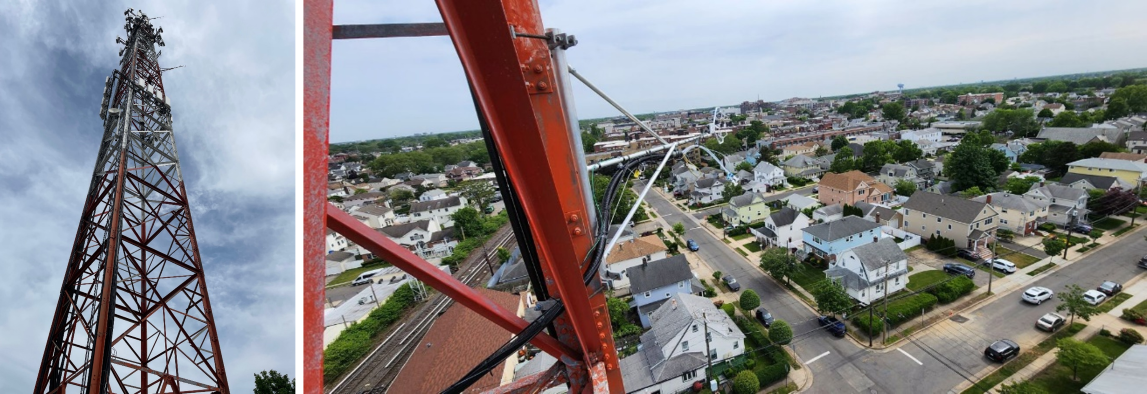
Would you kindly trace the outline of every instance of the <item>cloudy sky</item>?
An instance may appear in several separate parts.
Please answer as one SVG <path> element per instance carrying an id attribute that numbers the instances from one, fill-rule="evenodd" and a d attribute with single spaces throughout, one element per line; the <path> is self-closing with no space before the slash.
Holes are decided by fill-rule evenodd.
<path id="1" fill-rule="evenodd" d="M 541 0 L 543 23 L 578 36 L 579 44 L 567 52 L 572 65 L 588 79 L 634 113 L 734 104 L 758 98 L 773 101 L 797 96 L 812 97 L 894 89 L 899 82 L 909 88 L 1082 72 L 1147 67 L 1147 31 L 1141 17 L 1147 13 L 1147 2 L 1130 0 L 1086 4 L 1075 1 L 970 1 L 948 2 L 914 1 L 687 1 Z M 474 109 L 457 55 L 446 37 L 338 41 L 334 44 L 331 141 L 352 141 L 418 133 L 478 129 Z M 335 24 L 418 22 L 442 21 L 432 1 L 336 0 Z M 614 109 L 574 81 L 579 116 L 586 118 L 618 115 Z"/>
<path id="2" fill-rule="evenodd" d="M 131 6 L 159 19 L 167 46 L 159 60 L 162 67 L 185 66 L 165 73 L 164 83 L 173 106 L 174 128 L 225 363 L 233 392 L 251 392 L 255 372 L 272 369 L 295 376 L 294 118 L 294 6 L 292 1 L 265 1 L 251 7 L 244 2 L 228 2 L 223 6 L 191 2 L 128 2 L 0 1 L 0 301 L 0 392 L 29 392 L 33 385 L 96 156 L 102 127 L 98 112 L 105 79 L 118 62 L 116 36 L 125 37 L 123 11 Z"/>

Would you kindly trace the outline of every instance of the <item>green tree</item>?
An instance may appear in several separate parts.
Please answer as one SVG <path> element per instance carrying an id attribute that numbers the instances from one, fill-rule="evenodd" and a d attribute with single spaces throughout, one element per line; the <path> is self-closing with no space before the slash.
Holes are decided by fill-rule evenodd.
<path id="1" fill-rule="evenodd" d="M 467 199 L 470 204 L 472 204 L 480 209 L 484 209 L 493 199 L 496 193 L 495 189 L 489 182 L 476 180 L 461 182 L 460 189 L 460 194 Z"/>
<path id="2" fill-rule="evenodd" d="M 591 134 L 586 132 L 582 132 L 581 135 L 583 150 L 586 153 L 590 153 L 594 152 L 594 145 L 598 142 L 598 138 Z"/>
<path id="3" fill-rule="evenodd" d="M 1034 112 L 1030 109 L 1007 109 L 999 108 L 984 116 L 983 120 L 982 127 L 993 132 L 997 132 L 1012 131 L 1016 138 L 1028 137 L 1037 134 L 1041 126 L 1035 119 Z"/>
<path id="4" fill-rule="evenodd" d="M 846 146 L 837 151 L 837 153 L 829 168 L 829 172 L 842 173 L 856 169 L 856 165 L 852 149 Z"/>
<path id="5" fill-rule="evenodd" d="M 610 319 L 614 328 L 620 328 L 623 324 L 627 323 L 626 315 L 629 311 L 629 306 L 624 300 L 617 298 L 607 297 L 607 307 L 610 314 Z"/>
<path id="6" fill-rule="evenodd" d="M 814 156 L 816 157 L 820 157 L 824 156 L 829 153 L 827 149 L 822 145 L 819 145 L 814 152 Z"/>
<path id="7" fill-rule="evenodd" d="M 753 166 L 747 162 L 741 162 L 737 163 L 734 169 L 736 171 L 740 171 L 742 170 L 752 172 L 753 168 Z"/>
<path id="8" fill-rule="evenodd" d="M 1009 177 L 1005 183 L 1004 190 L 1012 194 L 1021 195 L 1030 190 L 1032 185 L 1040 181 L 1040 177 L 1031 176 L 1026 177 Z"/>
<path id="9" fill-rule="evenodd" d="M 968 117 L 965 112 L 965 109 L 962 108 L 957 111 L 956 115 L 956 119 L 959 120 L 966 120 Z"/>
<path id="10" fill-rule="evenodd" d="M 940 97 L 940 102 L 944 104 L 955 104 L 958 99 L 958 94 L 953 91 L 947 90 L 942 93 Z"/>
<path id="11" fill-rule="evenodd" d="M 620 188 L 620 201 L 613 201 L 612 224 L 618 224 L 622 222 L 629 210 L 637 201 L 637 193 L 632 190 L 632 181 L 627 180 L 625 186 Z M 605 175 L 595 174 L 592 179 L 593 190 L 595 201 L 602 203 L 606 189 L 611 179 Z M 639 206 L 633 217 L 634 222 L 639 222 L 646 219 L 647 215 L 643 206 Z"/>
<path id="12" fill-rule="evenodd" d="M 724 274 L 720 271 L 714 271 L 712 274 L 714 281 L 719 281 L 723 275 Z"/>
<path id="13" fill-rule="evenodd" d="M 1048 91 L 1049 81 L 1039 81 L 1032 84 L 1032 93 L 1044 93 Z"/>
<path id="14" fill-rule="evenodd" d="M 1049 127 L 1083 127 L 1087 126 L 1087 122 L 1079 117 L 1074 111 L 1063 111 L 1054 117 L 1048 124 Z"/>
<path id="15" fill-rule="evenodd" d="M 760 388 L 760 383 L 755 373 L 749 370 L 738 372 L 733 381 L 733 394 L 755 394 Z"/>
<path id="16" fill-rule="evenodd" d="M 750 311 L 760 306 L 761 301 L 759 296 L 752 289 L 743 291 L 739 299 L 739 304 L 742 310 Z"/>
<path id="17" fill-rule="evenodd" d="M 388 191 L 388 195 L 392 201 L 393 204 L 398 205 L 404 204 L 411 200 L 415 197 L 413 192 L 409 190 L 403 188 L 399 188 L 395 189 L 393 188 Z"/>
<path id="18" fill-rule="evenodd" d="M 344 201 L 344 198 L 341 196 L 330 196 L 329 198 L 328 196 L 328 201 L 340 203 Z"/>
<path id="19" fill-rule="evenodd" d="M 971 198 L 979 196 L 986 194 L 985 192 L 981 190 L 978 186 L 973 186 L 960 192 L 961 196 L 965 198 Z"/>
<path id="20" fill-rule="evenodd" d="M 1093 158 L 1098 157 L 1103 153 L 1108 152 L 1119 152 L 1123 149 L 1118 145 L 1103 141 L 1091 141 L 1079 146 L 1077 150 L 1079 159 Z"/>
<path id="21" fill-rule="evenodd" d="M 510 259 L 512 253 L 507 249 L 503 247 L 498 247 L 496 250 L 496 256 L 499 262 L 503 263 Z"/>
<path id="22" fill-rule="evenodd" d="M 1002 384 L 998 390 L 998 394 L 1048 394 L 1048 392 L 1041 387 L 1030 381 L 1019 381 L 1009 384 Z"/>
<path id="23" fill-rule="evenodd" d="M 784 248 L 769 248 L 762 253 L 760 261 L 760 267 L 765 271 L 778 280 L 784 280 L 789 285 L 791 276 L 796 270 L 798 262 L 797 258 L 789 253 Z"/>
<path id="24" fill-rule="evenodd" d="M 1078 160 L 1079 156 L 1077 147 L 1074 143 L 1059 141 L 1045 141 L 1045 142 L 1029 145 L 1027 150 L 1019 156 L 1019 161 L 1027 163 L 1034 163 L 1042 165 L 1046 167 L 1054 173 L 1061 175 L 1067 172 L 1067 163 Z"/>
<path id="25" fill-rule="evenodd" d="M 830 279 L 825 279 L 818 283 L 814 288 L 812 292 L 816 303 L 818 312 L 822 314 L 833 316 L 850 308 L 852 304 L 852 300 L 844 288 L 843 285 Z"/>
<path id="26" fill-rule="evenodd" d="M 1070 91 L 1066 83 L 1062 81 L 1056 81 L 1049 84 L 1047 88 L 1049 92 L 1058 92 L 1060 93 Z"/>
<path id="27" fill-rule="evenodd" d="M 875 172 L 880 170 L 884 164 L 895 163 L 894 153 L 896 152 L 897 146 L 895 142 L 882 140 L 874 140 L 865 143 L 860 159 L 859 169 L 863 172 Z"/>
<path id="28" fill-rule="evenodd" d="M 1108 358 L 1099 348 L 1089 343 L 1083 342 L 1073 338 L 1069 337 L 1060 339 L 1056 342 L 1059 350 L 1056 354 L 1056 358 L 1059 363 L 1072 369 L 1073 373 L 1072 380 L 1078 380 L 1078 369 L 1081 367 L 1089 368 L 1094 367 L 1102 367 L 1108 363 Z"/>
<path id="29" fill-rule="evenodd" d="M 680 236 L 684 235 L 686 230 L 684 225 L 680 222 L 676 222 L 678 223 L 673 224 L 672 228 L 673 232 Z"/>
<path id="30" fill-rule="evenodd" d="M 783 320 L 777 319 L 772 324 L 769 329 L 769 338 L 774 344 L 784 345 L 789 343 L 794 335 L 790 325 Z"/>
<path id="31" fill-rule="evenodd" d="M 254 374 L 255 382 L 254 394 L 291 394 L 295 393 L 295 379 L 289 379 L 286 374 L 281 374 L 274 370 L 267 371 L 265 370 L 257 374 Z"/>
<path id="32" fill-rule="evenodd" d="M 1042 241 L 1043 248 L 1045 253 L 1051 256 L 1055 256 L 1064 250 L 1067 246 L 1065 241 L 1061 237 L 1055 236 L 1057 237 L 1045 237 Z"/>
<path id="33" fill-rule="evenodd" d="M 427 139 L 423 143 L 423 149 L 427 149 L 439 147 L 449 146 L 448 142 L 442 138 L 438 137 L 432 137 Z"/>
<path id="34" fill-rule="evenodd" d="M 897 101 L 885 104 L 882 108 L 882 114 L 884 119 L 891 120 L 896 120 L 900 122 L 903 122 L 906 115 L 905 109 L 902 103 Z"/>
<path id="35" fill-rule="evenodd" d="M 1120 98 L 1111 99 L 1108 103 L 1105 115 L 1105 119 L 1111 120 L 1120 118 L 1130 114 L 1129 106 L 1124 98 L 1120 97 Z"/>
<path id="36" fill-rule="evenodd" d="M 900 140 L 895 143 L 896 149 L 894 156 L 895 161 L 899 163 L 903 163 L 917 160 L 923 157 L 923 152 L 915 142 L 908 140 Z"/>
<path id="37" fill-rule="evenodd" d="M 1090 317 L 1099 313 L 1096 306 L 1092 305 L 1085 300 L 1083 295 L 1084 291 L 1081 287 L 1075 284 L 1069 284 L 1066 291 L 1055 294 L 1061 302 L 1056 308 L 1056 312 L 1065 312 L 1071 316 L 1071 323 L 1074 324 L 1074 318 L 1077 316 L 1089 322 Z"/>
<path id="38" fill-rule="evenodd" d="M 1038 113 L 1037 117 L 1041 118 L 1050 119 L 1054 117 L 1055 116 L 1053 112 L 1049 109 L 1048 108 L 1044 108 Z"/>
<path id="39" fill-rule="evenodd" d="M 460 231 L 458 235 L 465 239 L 469 237 L 476 237 L 484 235 L 484 223 L 481 213 L 472 207 L 464 207 L 451 214 L 451 218 L 454 222 L 454 227 Z"/>
<path id="40" fill-rule="evenodd" d="M 843 148 L 848 146 L 849 142 L 847 138 L 843 135 L 836 135 L 831 141 L 831 149 L 835 152 L 839 152 Z"/>
<path id="41" fill-rule="evenodd" d="M 895 184 L 894 188 L 897 195 L 904 196 L 910 196 L 917 191 L 917 187 L 916 183 L 905 179 L 899 179 Z"/>
<path id="42" fill-rule="evenodd" d="M 1119 88 L 1111 97 L 1111 102 L 1118 100 L 1122 100 L 1127 106 L 1128 112 L 1136 113 L 1147 112 L 1147 85 L 1133 85 Z"/>
<path id="43" fill-rule="evenodd" d="M 996 185 L 999 173 L 995 170 L 987 148 L 962 141 L 945 161 L 944 172 L 953 183 L 953 187 L 957 190 L 962 190 L 977 186 L 983 189 L 991 189 Z"/>
<path id="44" fill-rule="evenodd" d="M 725 183 L 722 192 L 722 199 L 727 202 L 734 197 L 744 194 L 744 189 L 738 182 L 734 181 L 730 181 Z"/>

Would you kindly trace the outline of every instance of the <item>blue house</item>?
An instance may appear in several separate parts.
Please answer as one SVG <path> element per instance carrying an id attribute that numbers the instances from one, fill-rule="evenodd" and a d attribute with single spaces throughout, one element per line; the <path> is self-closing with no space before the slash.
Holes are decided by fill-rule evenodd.
<path id="1" fill-rule="evenodd" d="M 1003 152 L 1010 162 L 1015 162 L 1018 160 L 1019 154 L 1007 145 L 1000 143 L 993 143 L 990 147 L 995 150 Z"/>
<path id="2" fill-rule="evenodd" d="M 886 235 L 880 230 L 881 225 L 855 216 L 845 216 L 841 219 L 832 221 L 805 228 L 802 235 L 804 244 L 803 249 L 805 253 L 830 261 L 834 261 L 837 255 L 855 247 L 875 242 Z"/>
<path id="3" fill-rule="evenodd" d="M 694 276 L 684 255 L 677 255 L 669 258 L 649 262 L 627 269 L 626 274 L 629 278 L 635 306 L 644 328 L 650 328 L 650 316 L 659 306 L 678 293 L 686 293 L 696 295 L 702 295 L 704 289 Z"/>

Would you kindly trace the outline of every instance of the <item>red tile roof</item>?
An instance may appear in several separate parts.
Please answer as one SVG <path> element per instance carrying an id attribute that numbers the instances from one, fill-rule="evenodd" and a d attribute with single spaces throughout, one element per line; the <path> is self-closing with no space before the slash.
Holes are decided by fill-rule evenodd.
<path id="1" fill-rule="evenodd" d="M 485 358 L 511 339 L 512 334 L 463 306 L 455 303 L 439 317 L 418 345 L 414 353 L 391 385 L 392 392 L 427 393 L 438 393 L 452 384 Z M 478 292 L 503 307 L 516 313 L 520 298 L 512 294 L 477 287 Z M 471 386 L 465 393 L 482 392 L 499 386 L 505 364 L 503 363 Z"/>

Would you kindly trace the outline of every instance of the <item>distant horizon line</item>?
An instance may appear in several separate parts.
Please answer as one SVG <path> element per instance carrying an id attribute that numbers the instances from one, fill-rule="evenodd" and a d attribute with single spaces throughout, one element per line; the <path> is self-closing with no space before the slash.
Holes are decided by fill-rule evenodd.
<path id="1" fill-rule="evenodd" d="M 1097 71 L 1088 71 L 1063 74 L 1007 79 L 1001 80 L 983 81 L 971 83 L 962 83 L 943 85 L 936 85 L 906 89 L 902 90 L 908 92 L 931 89 L 965 86 L 974 86 L 1045 79 L 1061 78 L 1099 74 L 1142 71 L 1147 71 L 1147 67 Z M 460 130 L 433 132 L 423 132 L 394 136 L 350 141 L 330 142 L 329 145 L 341 145 L 402 138 L 407 138 L 423 136 L 433 136 L 443 134 L 481 132 L 479 128 L 468 130 Z M 875 92 L 893 92 L 898 89 L 878 90 L 870 92 L 852 93 L 829 96 L 807 97 L 801 97 L 797 96 L 764 102 L 774 103 L 794 98 L 801 98 L 822 100 L 827 99 L 834 99 L 867 94 Z M 653 115 L 677 111 L 686 111 L 709 107 L 700 107 L 696 108 L 659 111 L 636 114 L 634 116 Z M 616 118 L 625 116 L 620 114 L 614 116 L 596 117 L 579 119 L 579 121 L 602 120 Z M 725 107 L 738 106 L 739 104 L 717 105 L 716 107 Z M 761 101 L 759 95 L 757 101 Z"/>

